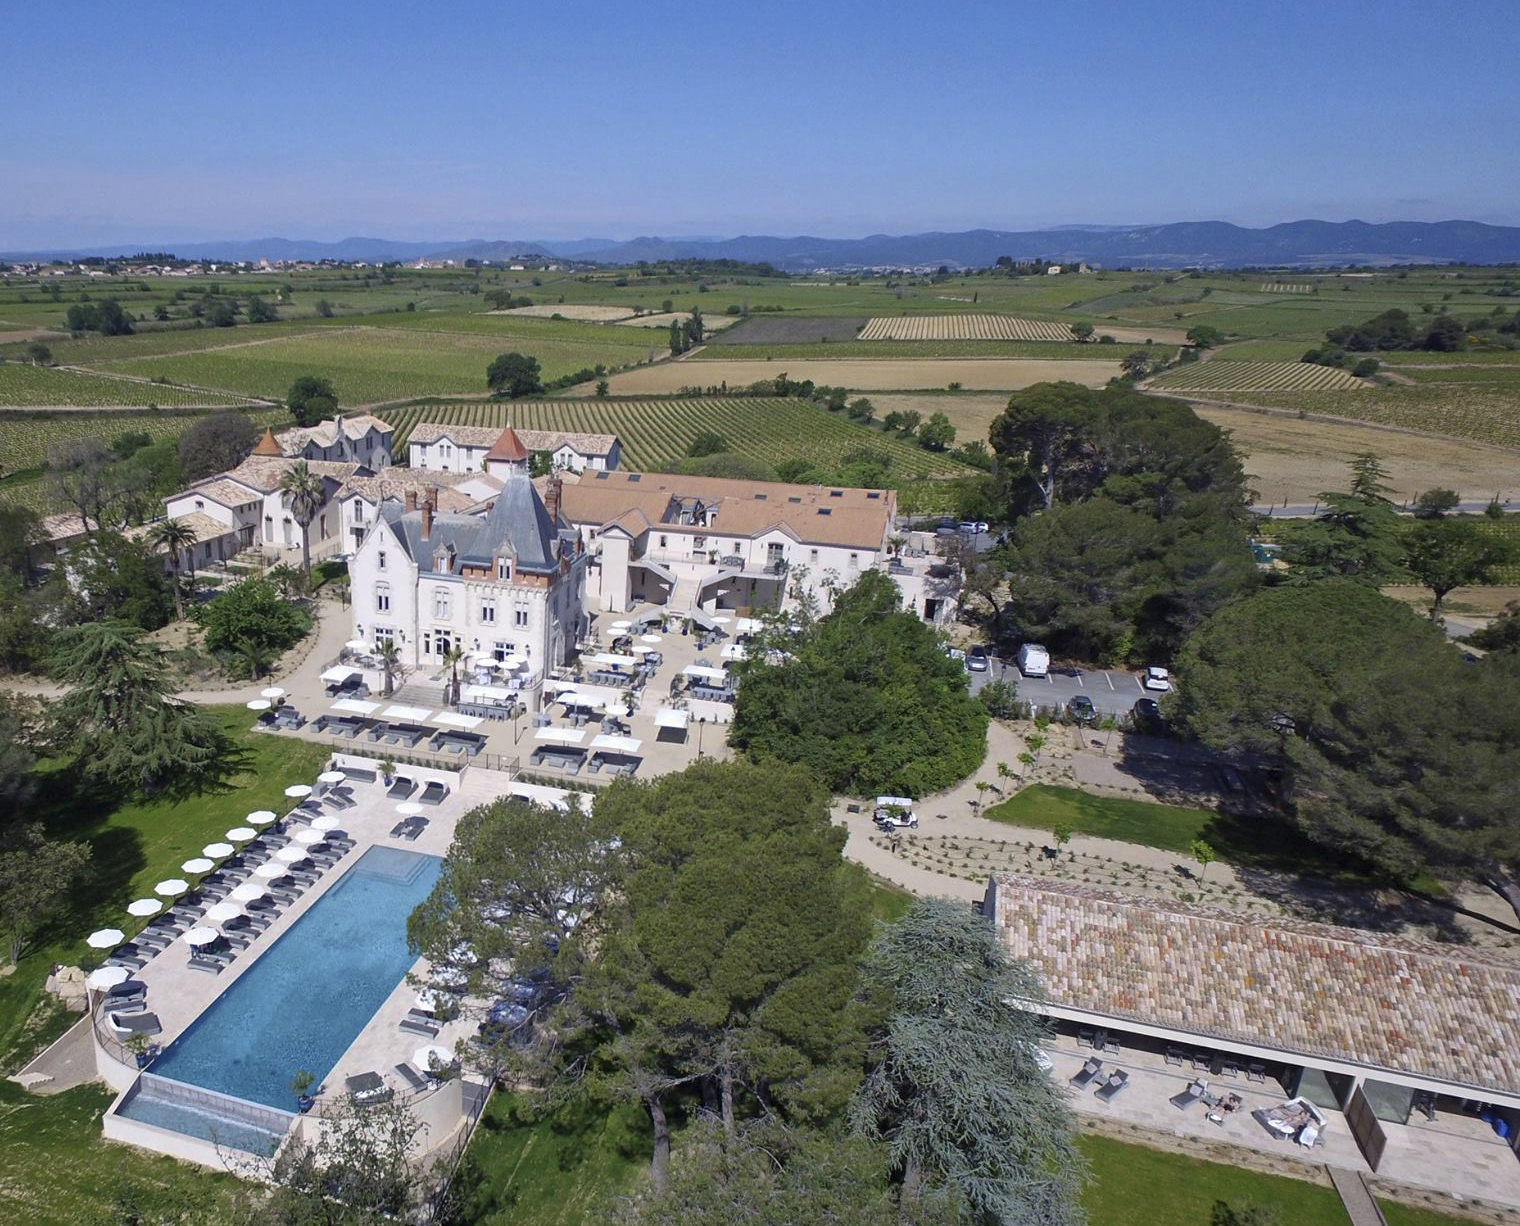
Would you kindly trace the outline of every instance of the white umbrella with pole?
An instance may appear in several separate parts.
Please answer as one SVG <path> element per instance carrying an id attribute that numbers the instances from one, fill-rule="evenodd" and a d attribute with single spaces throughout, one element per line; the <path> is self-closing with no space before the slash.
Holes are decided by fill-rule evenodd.
<path id="1" fill-rule="evenodd" d="M 296 832 L 293 836 L 294 842 L 308 846 L 323 841 L 324 837 L 322 832 L 307 827 Z"/>
<path id="2" fill-rule="evenodd" d="M 163 904 L 159 899 L 143 898 L 134 901 L 128 905 L 127 910 L 130 915 L 140 918 L 145 918 L 158 914 L 163 908 Z"/>
<path id="3" fill-rule="evenodd" d="M 192 928 L 185 933 L 183 938 L 185 942 L 193 948 L 198 948 L 212 943 L 218 939 L 220 934 L 215 928 L 207 926 L 198 926 Z"/>
<path id="4" fill-rule="evenodd" d="M 413 1054 L 413 1062 L 418 1068 L 435 1074 L 450 1068 L 458 1061 L 455 1053 L 434 1043 L 418 1048 Z"/>
<path id="5" fill-rule="evenodd" d="M 242 914 L 242 908 L 236 903 L 229 901 L 223 901 L 215 904 L 206 911 L 205 918 L 214 923 L 221 924 L 233 919 Z"/>
<path id="6" fill-rule="evenodd" d="M 183 862 L 181 866 L 182 871 L 192 874 L 201 874 L 210 871 L 214 866 L 210 859 L 203 857 L 196 857 Z"/>
<path id="7" fill-rule="evenodd" d="M 98 949 L 112 948 L 122 943 L 125 938 L 124 933 L 117 929 L 110 928 L 95 931 L 86 938 L 86 942 L 91 948 Z"/>
<path id="8" fill-rule="evenodd" d="M 229 844 L 224 842 L 217 842 L 203 846 L 203 855 L 216 859 L 224 858 L 231 855 L 235 849 Z"/>
<path id="9" fill-rule="evenodd" d="M 130 973 L 127 968 L 116 966 L 106 966 L 93 971 L 86 979 L 86 987 L 94 991 L 106 991 L 127 981 L 130 977 Z"/>
<path id="10" fill-rule="evenodd" d="M 284 876 L 286 872 L 286 866 L 282 863 L 267 862 L 254 867 L 253 876 L 264 879 L 271 879 Z"/>
<path id="11" fill-rule="evenodd" d="M 229 898 L 240 903 L 247 903 L 255 901 L 264 897 L 266 893 L 265 888 L 256 882 L 250 881 L 239 885 L 230 893 Z"/>
<path id="12" fill-rule="evenodd" d="M 303 859 L 307 858 L 307 852 L 303 847 L 295 846 L 287 846 L 277 850 L 274 858 L 286 864 L 291 864 Z"/>
<path id="13" fill-rule="evenodd" d="M 269 710 L 272 704 L 268 699 L 253 699 L 245 703 L 246 708 L 252 711 L 259 712 Z"/>
<path id="14" fill-rule="evenodd" d="M 299 784 L 289 786 L 284 790 L 284 794 L 288 797 L 297 799 L 306 797 L 310 795 L 313 789 L 310 785 Z"/>
<path id="15" fill-rule="evenodd" d="M 277 820 L 277 814 L 270 810 L 251 811 L 246 818 L 250 825 L 257 827 L 270 824 Z"/>
<path id="16" fill-rule="evenodd" d="M 341 822 L 335 815 L 323 814 L 312 821 L 309 828 L 312 830 L 325 832 L 337 829 Z"/>
<path id="17" fill-rule="evenodd" d="M 284 697 L 286 691 L 282 688 L 277 686 L 271 686 L 261 690 L 261 697 L 272 700 Z"/>
<path id="18" fill-rule="evenodd" d="M 181 879 L 167 879 L 156 884 L 154 888 L 156 894 L 166 897 L 176 897 L 187 892 L 189 888 L 188 883 Z"/>
<path id="19" fill-rule="evenodd" d="M 225 837 L 230 843 L 244 843 L 250 841 L 256 837 L 256 831 L 246 825 L 227 830 Z"/>

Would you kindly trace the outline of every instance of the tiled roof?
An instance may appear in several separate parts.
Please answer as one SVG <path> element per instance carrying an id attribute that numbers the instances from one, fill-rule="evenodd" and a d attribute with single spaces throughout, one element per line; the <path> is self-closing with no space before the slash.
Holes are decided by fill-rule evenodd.
<path id="1" fill-rule="evenodd" d="M 1418 1075 L 1461 1085 L 1520 1093 L 1520 1050 L 1515 1041 L 1520 1008 L 1520 964 L 1487 954 L 1321 924 L 1275 920 L 1198 905 L 1164 903 L 1097 889 L 999 873 L 990 884 L 998 930 L 1013 955 L 1035 964 L 1052 1003 L 1116 1019 L 1128 1019 L 1202 1036 Z"/>
<path id="2" fill-rule="evenodd" d="M 175 517 L 176 522 L 194 531 L 196 544 L 235 534 L 240 530 L 236 527 L 225 524 L 201 512 L 191 512 Z M 132 539 L 146 538 L 157 524 L 146 524 L 128 529 L 122 534 Z"/>
<path id="3" fill-rule="evenodd" d="M 360 414 L 349 417 L 325 420 L 312 427 L 296 427 L 280 432 L 276 437 L 284 455 L 298 457 L 309 440 L 325 448 L 333 445 L 338 439 L 340 434 L 354 440 L 362 439 L 371 429 L 384 433 L 391 433 L 393 428 L 390 424 L 370 414 Z"/>
<path id="4" fill-rule="evenodd" d="M 281 442 L 274 434 L 271 428 L 267 427 L 249 454 L 256 456 L 279 457 L 286 454 Z"/>
<path id="5" fill-rule="evenodd" d="M 174 497 L 182 497 L 192 494 L 208 499 L 229 507 L 240 507 L 259 500 L 261 495 L 251 491 L 244 485 L 236 481 L 217 476 L 198 483 L 189 490 Z"/>
<path id="6" fill-rule="evenodd" d="M 389 467 L 372 476 L 353 476 L 344 481 L 335 498 L 340 501 L 351 495 L 359 495 L 374 505 L 385 499 L 401 499 L 409 492 L 433 491 L 436 495 L 436 508 L 440 511 L 463 511 L 475 505 L 478 499 L 472 495 L 457 491 L 448 487 L 481 478 L 484 474 L 440 472 Z"/>
<path id="7" fill-rule="evenodd" d="M 567 444 L 584 457 L 608 455 L 617 441 L 616 435 L 566 431 L 545 431 L 514 428 L 523 445 L 531 452 L 554 451 Z M 445 438 L 462 447 L 489 447 L 497 441 L 502 432 L 496 427 L 419 423 L 410 433 L 407 443 L 430 444 Z"/>
<path id="8" fill-rule="evenodd" d="M 58 542 L 68 540 L 74 537 L 84 535 L 85 531 L 81 518 L 76 512 L 44 516 L 40 521 L 40 527 L 44 538 L 50 542 Z"/>
<path id="9" fill-rule="evenodd" d="M 297 461 L 287 457 L 275 457 L 251 456 L 238 467 L 222 475 L 226 479 L 230 479 L 267 493 L 277 489 L 283 476 Z M 304 462 L 312 473 L 339 481 L 369 470 L 358 464 L 351 462 L 309 460 Z"/>
<path id="10" fill-rule="evenodd" d="M 663 532 L 700 534 L 712 537 L 753 538 L 773 529 L 785 529 L 803 543 L 881 550 L 890 528 L 895 508 L 895 493 L 844 487 L 814 486 L 651 473 L 608 472 L 582 473 L 576 482 L 564 482 L 561 513 L 571 522 L 601 525 L 621 520 L 627 511 L 636 510 Z M 713 523 L 707 527 L 664 522 L 673 500 L 694 498 L 718 509 Z"/>

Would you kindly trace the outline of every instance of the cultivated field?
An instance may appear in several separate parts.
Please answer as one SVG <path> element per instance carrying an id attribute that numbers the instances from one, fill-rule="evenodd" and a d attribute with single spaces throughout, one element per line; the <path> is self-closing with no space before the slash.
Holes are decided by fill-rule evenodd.
<path id="1" fill-rule="evenodd" d="M 723 360 L 666 363 L 613 375 L 610 383 L 613 393 L 657 395 L 677 391 L 686 386 L 744 386 L 785 373 L 793 379 L 866 391 L 942 388 L 953 382 L 971 390 L 1013 390 L 1040 382 L 1065 379 L 1099 388 L 1121 371 L 1117 361 L 1060 361 L 1013 359 L 972 359 L 956 360 L 843 360 L 770 362 L 749 360 Z"/>
<path id="2" fill-rule="evenodd" d="M 102 369 L 275 397 L 283 396 L 297 377 L 316 373 L 331 380 L 343 405 L 349 406 L 435 394 L 485 393 L 486 367 L 507 348 L 536 356 L 546 381 L 601 363 L 610 367 L 642 361 L 648 350 L 643 338 L 613 329 L 598 329 L 599 342 L 519 335 L 507 338 L 452 331 L 426 331 L 420 328 L 364 327 L 327 330 L 251 345 L 178 354 L 118 359 L 101 365 Z"/>
<path id="3" fill-rule="evenodd" d="M 819 316 L 760 315 L 741 320 L 741 325 L 716 338 L 715 343 L 727 346 L 804 344 L 823 343 L 833 344 L 854 342 L 869 320 L 863 316 L 835 317 Z"/>
<path id="4" fill-rule="evenodd" d="M 1353 396 L 1328 391 L 1256 391 L 1248 394 L 1251 404 L 1348 418 L 1509 446 L 1520 446 L 1520 404 L 1514 391 L 1434 385 L 1374 387 Z M 1226 400 L 1244 397 L 1223 396 Z"/>
<path id="5" fill-rule="evenodd" d="M 769 360 L 821 360 L 825 359 L 878 360 L 888 358 L 922 359 L 939 358 L 978 358 L 1039 359 L 1059 361 L 1094 361 L 1100 355 L 1112 355 L 1116 358 L 1126 351 L 1111 345 L 1079 345 L 1066 341 L 1013 341 L 967 340 L 909 341 L 884 340 L 868 342 L 861 341 L 757 344 L 743 348 L 717 343 L 706 345 L 688 355 L 690 360 L 711 361 L 741 358 Z M 1169 360 L 1175 356 L 1175 349 L 1166 345 L 1155 350 L 1156 357 Z"/>
<path id="6" fill-rule="evenodd" d="M 1159 390 L 1221 391 L 1251 391 L 1262 390 L 1307 391 L 1367 389 L 1370 385 L 1341 369 L 1300 362 L 1216 361 L 1192 363 L 1165 373 L 1152 380 L 1149 385 Z"/>
<path id="7" fill-rule="evenodd" d="M 668 329 L 672 322 L 683 323 L 690 318 L 691 312 L 674 311 L 667 313 L 661 312 L 627 317 L 613 322 L 628 327 L 661 328 Z M 723 314 L 710 316 L 704 313 L 703 320 L 705 333 L 709 335 L 727 330 L 742 321 L 741 316 Z"/>
<path id="8" fill-rule="evenodd" d="M 552 429 L 616 434 L 623 444 L 623 468 L 654 471 L 683 456 L 690 442 L 702 431 L 716 431 L 733 449 L 767 464 L 798 457 L 826 465 L 837 464 L 851 452 L 866 447 L 890 456 L 895 471 L 904 475 L 953 475 L 972 471 L 952 457 L 931 452 L 801 399 L 715 398 L 665 399 L 580 399 L 414 405 L 387 411 L 386 418 L 397 429 L 392 444 L 399 453 L 418 422 Z"/>
<path id="9" fill-rule="evenodd" d="M 198 391 L 69 370 L 5 362 L 0 364 L 0 407 L 41 407 L 166 406 L 210 406 L 247 403 L 243 397 Z"/>
<path id="10" fill-rule="evenodd" d="M 0 410 L 0 471 L 11 473 L 38 467 L 46 460 L 49 448 L 55 444 L 85 437 L 95 437 L 109 444 L 124 433 L 148 433 L 153 439 L 179 435 L 205 415 L 197 412 L 157 412 L 141 409 L 100 412 L 81 410 L 51 413 L 34 410 Z M 288 426 L 290 419 L 285 410 L 263 409 L 246 413 L 258 425 Z M 7 483 L 0 481 L 0 494 L 5 492 Z"/>
<path id="11" fill-rule="evenodd" d="M 618 322 L 630 318 L 634 313 L 630 307 L 590 304 L 554 304 L 543 303 L 530 306 L 488 312 L 488 314 L 526 317 L 547 318 L 559 317 L 570 320 L 590 322 Z"/>
<path id="12" fill-rule="evenodd" d="M 951 315 L 919 315 L 872 318 L 860 334 L 861 341 L 903 340 L 907 341 L 938 340 L 1073 341 L 1070 325 L 994 314 L 955 314 Z"/>
<path id="13" fill-rule="evenodd" d="M 1501 490 L 1508 497 L 1520 496 L 1520 449 L 1418 435 L 1362 423 L 1300 419 L 1296 415 L 1196 404 L 1197 414 L 1231 432 L 1261 502 L 1301 504 L 1314 501 L 1321 492 L 1346 487 L 1351 458 L 1368 450 L 1379 455 L 1390 474 L 1391 498 L 1400 503 L 1427 489 L 1440 487 L 1456 489 L 1466 500 L 1488 499 Z"/>

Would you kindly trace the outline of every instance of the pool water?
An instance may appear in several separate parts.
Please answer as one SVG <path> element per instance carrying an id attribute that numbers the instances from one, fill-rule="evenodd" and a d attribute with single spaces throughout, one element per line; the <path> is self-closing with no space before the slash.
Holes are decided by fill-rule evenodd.
<path id="1" fill-rule="evenodd" d="M 302 1069 L 314 1074 L 319 1086 L 415 961 L 406 941 L 407 916 L 430 892 L 442 868 L 440 857 L 375 845 L 152 1063 L 153 1074 L 286 1111 L 295 1108 L 294 1075 Z M 132 1116 L 130 1101 L 122 1113 Z"/>

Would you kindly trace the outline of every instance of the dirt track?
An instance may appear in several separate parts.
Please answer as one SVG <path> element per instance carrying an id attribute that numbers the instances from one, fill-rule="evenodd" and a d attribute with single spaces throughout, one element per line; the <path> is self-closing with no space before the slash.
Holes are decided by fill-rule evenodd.
<path id="1" fill-rule="evenodd" d="M 1100 388 L 1121 371 L 1118 362 L 1020 359 L 883 359 L 680 361 L 622 372 L 611 377 L 611 392 L 618 394 L 666 394 L 688 385 L 740 387 L 785 373 L 792 379 L 865 391 L 944 388 L 954 381 L 969 389 L 1010 391 L 1036 383 L 1064 379 Z"/>

